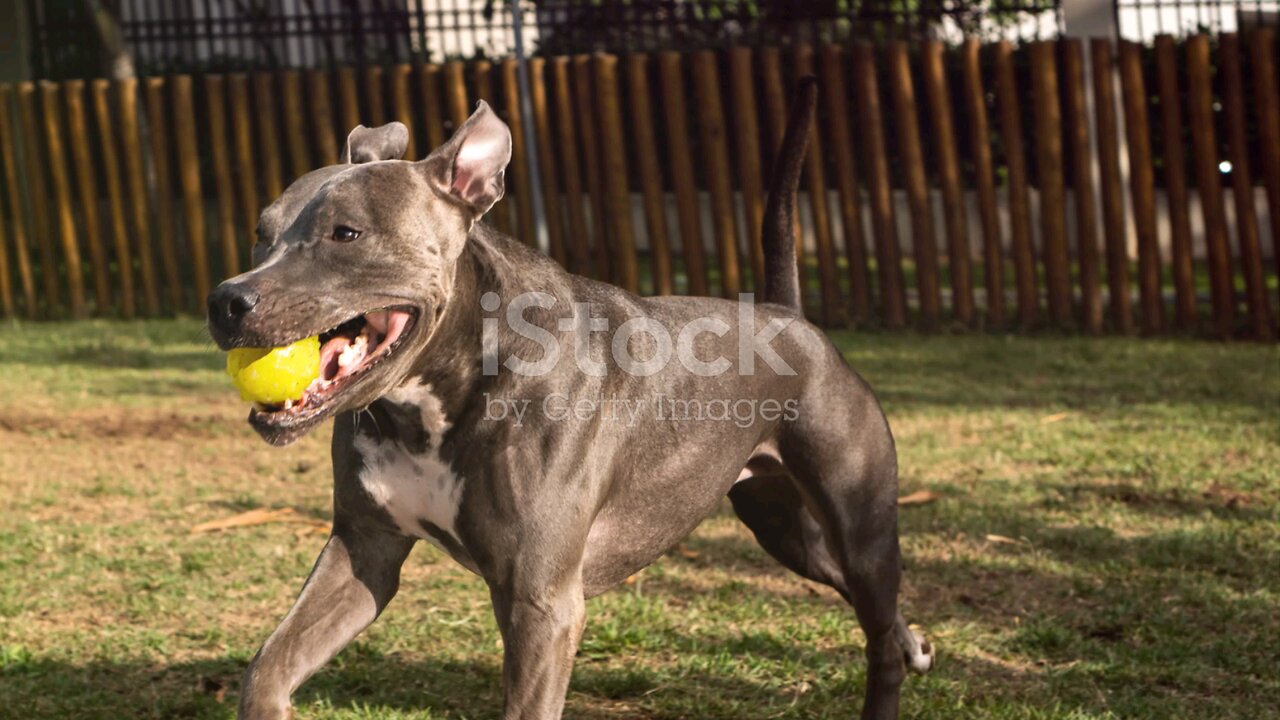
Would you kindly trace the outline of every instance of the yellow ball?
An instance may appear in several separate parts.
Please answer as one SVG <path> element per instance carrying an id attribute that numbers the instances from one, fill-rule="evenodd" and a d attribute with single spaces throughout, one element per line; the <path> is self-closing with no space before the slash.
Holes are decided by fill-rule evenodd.
<path id="1" fill-rule="evenodd" d="M 318 336 L 311 336 L 284 347 L 272 348 L 237 348 L 228 352 L 226 371 L 231 377 L 243 400 L 272 405 L 300 399 L 308 386 L 320 375 L 320 344 Z"/>

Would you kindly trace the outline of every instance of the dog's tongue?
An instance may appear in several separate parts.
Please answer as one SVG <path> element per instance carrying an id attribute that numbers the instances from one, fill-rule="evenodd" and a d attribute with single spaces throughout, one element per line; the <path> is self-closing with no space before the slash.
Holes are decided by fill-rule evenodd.
<path id="1" fill-rule="evenodd" d="M 403 311 L 391 310 L 368 314 L 366 317 L 369 327 L 374 329 L 382 338 L 373 352 L 373 355 L 387 348 L 399 338 L 410 320 L 410 313 Z"/>
<path id="2" fill-rule="evenodd" d="M 367 324 L 367 328 L 374 331 L 379 335 L 384 337 L 387 333 L 390 311 L 381 311 L 371 312 L 365 315 L 365 319 Z"/>

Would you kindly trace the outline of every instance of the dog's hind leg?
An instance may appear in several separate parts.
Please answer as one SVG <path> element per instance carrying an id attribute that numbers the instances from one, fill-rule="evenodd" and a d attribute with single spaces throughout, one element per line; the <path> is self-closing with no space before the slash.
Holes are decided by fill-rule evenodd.
<path id="1" fill-rule="evenodd" d="M 768 552 L 796 573 L 833 587 L 853 606 L 867 638 L 868 678 L 862 718 L 881 720 L 896 718 L 904 664 L 920 673 L 932 666 L 932 650 L 907 627 L 896 607 L 901 568 L 896 525 L 896 464 L 892 439 L 875 405 L 835 408 L 827 401 L 822 418 L 799 418 L 786 429 L 779 446 L 787 473 L 747 478 L 729 492 L 736 511 Z M 857 444 L 851 447 L 850 428 L 856 428 Z"/>
<path id="2" fill-rule="evenodd" d="M 805 505 L 793 478 L 780 467 L 775 474 L 754 475 L 739 482 L 730 490 L 729 497 L 738 516 L 753 533 L 761 547 L 785 567 L 803 577 L 832 587 L 852 606 L 852 600 L 842 570 L 832 554 L 819 523 Z M 903 657 L 908 669 L 917 674 L 924 674 L 932 668 L 934 660 L 932 646 L 910 628 L 899 612 L 895 620 L 894 632 L 903 651 Z"/>

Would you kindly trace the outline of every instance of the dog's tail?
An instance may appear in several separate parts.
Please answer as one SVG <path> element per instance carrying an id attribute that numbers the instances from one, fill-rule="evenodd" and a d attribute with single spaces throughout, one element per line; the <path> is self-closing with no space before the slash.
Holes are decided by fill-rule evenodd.
<path id="1" fill-rule="evenodd" d="M 806 76 L 800 80 L 792 102 L 784 138 L 775 164 L 763 220 L 762 241 L 765 274 L 762 300 L 801 310 L 800 280 L 796 258 L 794 226 L 794 212 L 795 200 L 816 106 L 816 77 Z"/>

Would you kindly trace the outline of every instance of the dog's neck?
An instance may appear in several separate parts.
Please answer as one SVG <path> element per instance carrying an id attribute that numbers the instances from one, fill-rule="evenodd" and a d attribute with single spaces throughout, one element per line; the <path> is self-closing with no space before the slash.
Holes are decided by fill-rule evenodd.
<path id="1" fill-rule="evenodd" d="M 479 299 L 484 293 L 493 292 L 506 299 L 536 288 L 526 287 L 519 273 L 506 272 L 506 260 L 492 230 L 479 225 L 473 232 L 455 266 L 451 295 L 440 310 L 431 327 L 425 328 L 431 336 L 414 361 L 400 388 L 427 388 L 446 416 L 456 418 L 462 416 L 495 378 L 483 376 L 483 318 Z M 388 404 L 381 400 L 373 404 Z"/>

